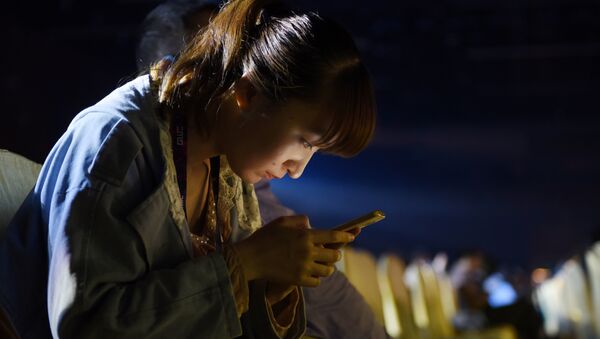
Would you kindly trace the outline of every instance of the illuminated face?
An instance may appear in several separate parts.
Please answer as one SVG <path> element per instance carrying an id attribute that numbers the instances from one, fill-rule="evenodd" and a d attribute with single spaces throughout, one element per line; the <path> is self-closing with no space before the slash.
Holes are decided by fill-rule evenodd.
<path id="1" fill-rule="evenodd" d="M 224 150 L 232 170 L 246 182 L 255 183 L 263 179 L 281 178 L 287 174 L 295 179 L 300 177 L 312 157 L 318 149 L 314 144 L 322 137 L 315 131 L 322 130 L 327 123 L 323 120 L 316 107 L 297 100 L 292 100 L 280 105 L 269 104 L 261 95 L 254 95 L 249 105 L 237 103 L 241 108 L 239 113 L 226 132 L 228 136 L 223 143 Z"/>

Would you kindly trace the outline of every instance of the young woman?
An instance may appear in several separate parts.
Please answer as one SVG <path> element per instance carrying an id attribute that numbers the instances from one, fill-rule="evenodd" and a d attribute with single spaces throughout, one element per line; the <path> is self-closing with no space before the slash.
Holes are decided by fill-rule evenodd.
<path id="1" fill-rule="evenodd" d="M 149 76 L 142 76 L 114 91 L 100 102 L 78 114 L 47 158 L 36 186 L 9 227 L 8 234 L 0 245 L 0 300 L 23 338 L 59 337 L 64 338 L 158 338 L 299 337 L 305 326 L 302 292 L 297 286 L 317 286 L 320 278 L 331 274 L 340 252 L 330 247 L 354 240 L 351 233 L 311 229 L 306 216 L 282 217 L 261 228 L 258 207 L 252 184 L 264 178 L 299 177 L 317 150 L 350 157 L 365 148 L 372 136 L 375 123 L 374 97 L 368 75 L 350 36 L 337 25 L 313 13 L 292 12 L 272 1 L 233 0 L 226 4 L 203 32 L 195 37 L 175 61 L 158 63 Z"/>

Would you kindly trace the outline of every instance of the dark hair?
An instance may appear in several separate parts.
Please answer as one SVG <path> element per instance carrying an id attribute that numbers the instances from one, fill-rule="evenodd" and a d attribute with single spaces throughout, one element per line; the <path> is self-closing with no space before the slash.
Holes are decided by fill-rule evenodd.
<path id="1" fill-rule="evenodd" d="M 186 34 L 189 31 L 194 29 L 193 24 L 193 16 L 204 11 L 216 12 L 218 9 L 219 0 L 172 0 L 163 3 L 156 7 L 147 15 L 142 23 L 139 42 L 136 49 L 136 63 L 139 71 L 147 71 L 150 65 L 169 55 L 174 56 L 184 47 Z"/>
<path id="2" fill-rule="evenodd" d="M 302 13 L 291 11 L 276 1 L 254 0 L 231 0 L 225 4 L 202 33 L 195 37 L 159 81 L 159 101 L 172 109 L 183 109 L 189 113 L 189 107 L 207 108 L 211 103 L 221 98 L 242 75 L 246 75 L 255 88 L 276 104 L 291 99 L 312 100 L 323 104 L 323 110 L 333 118 L 317 145 L 326 152 L 344 156 L 352 156 L 364 149 L 372 137 L 375 125 L 375 100 L 370 77 L 349 34 L 337 24 L 312 12 Z M 197 116 L 200 128 L 207 129 L 208 121 L 206 114 L 201 114 Z M 183 90 L 180 85 L 182 79 L 191 75 L 191 81 Z"/>

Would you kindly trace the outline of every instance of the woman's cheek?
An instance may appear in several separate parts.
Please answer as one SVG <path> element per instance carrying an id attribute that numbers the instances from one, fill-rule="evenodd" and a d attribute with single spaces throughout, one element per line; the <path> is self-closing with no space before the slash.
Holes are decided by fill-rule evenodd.
<path id="1" fill-rule="evenodd" d="M 289 160 L 295 158 L 294 154 L 297 153 L 293 145 L 288 143 L 284 144 L 281 144 L 276 147 L 270 151 L 268 156 L 267 156 L 271 166 L 276 165 L 280 165 Z"/>

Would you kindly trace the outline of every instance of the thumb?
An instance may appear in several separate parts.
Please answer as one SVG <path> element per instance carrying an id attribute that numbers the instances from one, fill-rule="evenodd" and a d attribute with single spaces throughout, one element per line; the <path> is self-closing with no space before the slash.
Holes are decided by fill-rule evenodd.
<path id="1" fill-rule="evenodd" d="M 304 215 L 285 215 L 287 216 L 282 216 L 270 222 L 266 225 L 271 227 L 275 226 L 292 228 L 299 229 L 312 229 L 310 222 L 308 217 Z"/>
<path id="2" fill-rule="evenodd" d="M 294 215 L 294 217 L 299 217 L 303 219 L 301 220 L 306 220 L 306 222 L 303 222 L 293 223 L 288 226 L 293 227 L 299 229 L 312 229 L 312 227 L 309 220 L 307 216 L 298 215 Z"/>

